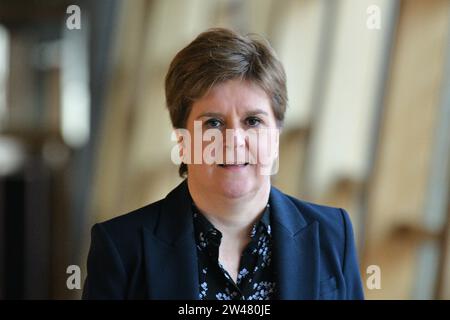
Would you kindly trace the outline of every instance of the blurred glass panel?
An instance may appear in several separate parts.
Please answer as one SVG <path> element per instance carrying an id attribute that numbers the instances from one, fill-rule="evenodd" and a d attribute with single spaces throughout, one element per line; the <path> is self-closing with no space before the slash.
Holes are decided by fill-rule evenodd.
<path id="1" fill-rule="evenodd" d="M 6 108 L 7 100 L 6 96 L 7 86 L 7 78 L 9 70 L 9 36 L 7 31 L 4 27 L 0 25 L 0 130 L 5 126 L 7 114 L 7 106 Z"/>
<path id="2" fill-rule="evenodd" d="M 89 138 L 90 128 L 90 104 L 88 58 L 88 31 L 87 22 L 83 19 L 81 29 L 69 30 L 64 27 L 62 45 L 62 111 L 61 116 L 62 132 L 63 138 L 66 144 L 72 147 L 80 147 L 86 144 Z"/>

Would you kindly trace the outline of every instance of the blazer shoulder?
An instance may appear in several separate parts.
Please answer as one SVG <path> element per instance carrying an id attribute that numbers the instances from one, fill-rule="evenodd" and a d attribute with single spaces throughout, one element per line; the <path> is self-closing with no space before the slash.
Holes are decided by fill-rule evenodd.
<path id="1" fill-rule="evenodd" d="M 322 261 L 328 261 L 322 265 L 328 269 L 327 274 L 338 274 L 336 270 L 342 273 L 341 279 L 345 284 L 342 299 L 364 299 L 364 295 L 359 268 L 356 246 L 354 240 L 353 227 L 349 216 L 345 209 L 316 204 L 295 198 L 291 196 L 287 196 L 296 207 L 301 215 L 310 223 L 318 222 L 319 237 L 321 242 L 321 252 L 323 252 Z"/>
<path id="2" fill-rule="evenodd" d="M 137 234 L 142 227 L 146 227 L 151 230 L 157 221 L 161 206 L 164 199 L 162 199 L 155 202 L 121 215 L 102 222 L 98 223 L 112 238 L 119 237 L 125 237 L 129 234 Z"/>
<path id="3" fill-rule="evenodd" d="M 348 214 L 345 209 L 330 206 L 322 205 L 299 199 L 289 195 L 286 195 L 298 209 L 308 223 L 319 222 L 319 229 L 325 232 L 321 233 L 324 234 L 331 240 L 339 240 L 337 243 L 345 238 L 347 228 L 351 227 L 351 223 Z"/>
<path id="4" fill-rule="evenodd" d="M 356 249 L 354 239 L 353 227 L 349 215 L 345 209 L 317 204 L 288 196 L 297 208 L 299 212 L 309 224 L 318 222 L 319 236 L 322 248 L 326 253 L 335 252 L 342 270 L 346 268 L 350 268 L 352 272 L 346 271 L 350 274 L 357 272 L 358 268 L 356 258 Z"/>

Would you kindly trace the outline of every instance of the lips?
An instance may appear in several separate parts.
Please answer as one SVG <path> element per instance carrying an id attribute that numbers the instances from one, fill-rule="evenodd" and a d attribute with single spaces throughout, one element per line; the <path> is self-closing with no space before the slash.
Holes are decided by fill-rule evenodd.
<path id="1" fill-rule="evenodd" d="M 235 168 L 244 167 L 248 165 L 249 165 L 248 161 L 247 163 L 237 164 L 219 164 L 220 167 L 225 168 Z"/>

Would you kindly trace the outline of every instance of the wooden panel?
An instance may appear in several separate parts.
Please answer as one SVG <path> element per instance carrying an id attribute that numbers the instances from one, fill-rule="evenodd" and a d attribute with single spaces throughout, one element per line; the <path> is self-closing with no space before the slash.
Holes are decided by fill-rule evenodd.
<path id="1" fill-rule="evenodd" d="M 442 79 L 449 19 L 449 2 L 445 0 L 435 1 L 418 0 L 401 2 L 398 30 L 393 55 L 392 65 L 385 104 L 385 111 L 380 136 L 380 141 L 374 176 L 369 193 L 369 212 L 366 238 L 367 242 L 364 265 L 376 264 L 382 268 L 382 290 L 366 291 L 367 298 L 404 299 L 410 298 L 414 285 L 415 269 L 418 240 L 414 237 L 405 237 L 402 232 L 396 232 L 396 226 L 403 223 L 414 225 L 422 225 L 424 213 L 423 209 L 426 192 L 435 123 L 438 114 L 440 93 Z"/>

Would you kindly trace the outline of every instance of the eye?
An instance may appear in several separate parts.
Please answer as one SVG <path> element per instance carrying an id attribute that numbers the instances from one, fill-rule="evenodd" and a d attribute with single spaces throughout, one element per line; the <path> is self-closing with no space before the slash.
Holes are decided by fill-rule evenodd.
<path id="1" fill-rule="evenodd" d="M 212 118 L 205 121 L 205 125 L 210 128 L 219 128 L 222 124 L 222 123 L 219 119 L 213 118 Z"/>
<path id="2" fill-rule="evenodd" d="M 250 117 L 246 119 L 246 124 L 251 127 L 255 127 L 260 125 L 262 122 L 262 120 L 257 117 Z"/>

